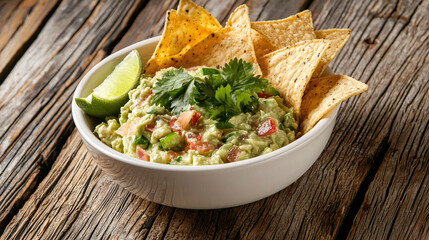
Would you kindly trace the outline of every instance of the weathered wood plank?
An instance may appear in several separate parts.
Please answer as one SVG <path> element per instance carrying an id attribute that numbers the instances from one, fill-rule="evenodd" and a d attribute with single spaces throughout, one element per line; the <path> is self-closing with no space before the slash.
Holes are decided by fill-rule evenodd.
<path id="1" fill-rule="evenodd" d="M 428 1 L 401 1 L 397 2 L 378 2 L 361 9 L 352 5 L 353 10 L 345 11 L 343 21 L 346 26 L 365 29 L 359 36 L 353 35 L 349 43 L 357 47 L 352 49 L 348 48 L 334 61 L 334 65 L 343 64 L 348 61 L 352 61 L 355 68 L 345 69 L 348 73 L 360 78 L 369 79 L 368 84 L 376 89 L 378 103 L 373 107 L 364 110 L 376 115 L 379 119 L 370 119 L 366 121 L 372 128 L 363 129 L 362 136 L 358 141 L 367 141 L 368 145 L 375 143 L 367 135 L 373 130 L 373 136 L 380 134 L 384 141 L 379 158 L 375 160 L 375 164 L 380 166 L 364 200 L 357 200 L 355 207 L 360 208 L 359 213 L 355 218 L 349 237 L 359 239 L 385 239 L 390 237 L 394 239 L 426 239 L 429 227 L 429 213 L 428 206 L 429 202 L 427 184 L 427 171 L 429 164 L 427 133 L 428 119 L 427 113 L 428 105 L 427 99 L 429 72 L 427 67 L 429 43 L 427 8 L 428 10 Z M 348 21 L 366 12 L 370 17 L 370 21 Z M 331 21 L 338 21 L 339 17 L 331 16 Z M 422 235 L 426 230 L 426 238 Z M 352 220 L 349 227 L 347 222 L 347 230 L 352 224 Z M 362 55 L 362 59 L 355 58 Z"/>
<path id="2" fill-rule="evenodd" d="M 303 177 L 290 187 L 270 197 L 252 204 L 229 209 L 208 211 L 194 211 L 170 208 L 147 202 L 129 193 L 110 181 L 92 162 L 75 132 L 72 136 L 46 178 L 9 225 L 1 237 L 5 239 L 28 238 L 59 238 L 63 237 L 100 239 L 105 238 L 203 238 L 282 238 L 291 239 L 334 238 L 362 183 L 373 165 L 382 162 L 387 166 L 392 156 L 393 137 L 403 135 L 418 142 L 419 151 L 410 148 L 409 152 L 421 157 L 423 165 L 416 165 L 413 175 L 420 176 L 408 182 L 413 183 L 422 180 L 419 190 L 414 190 L 409 193 L 404 192 L 404 197 L 417 196 L 413 208 L 419 210 L 428 201 L 424 198 L 427 176 L 420 173 L 427 164 L 427 140 L 424 133 L 411 136 L 406 134 L 406 130 L 392 134 L 392 129 L 401 129 L 404 119 L 395 117 L 400 113 L 414 111 L 422 117 L 407 123 L 410 129 L 419 129 L 417 125 L 428 126 L 424 108 L 418 109 L 427 91 L 428 70 L 412 60 L 416 55 L 426 60 L 425 44 L 428 38 L 418 39 L 413 26 L 402 20 L 401 16 L 408 17 L 410 22 L 418 20 L 417 10 L 424 10 L 421 5 L 402 1 L 407 10 L 399 10 L 399 18 L 375 18 L 376 14 L 395 13 L 397 6 L 393 4 L 354 1 L 346 2 L 340 0 L 325 3 L 318 1 L 311 6 L 316 19 L 315 24 L 317 28 L 340 27 L 351 27 L 355 33 L 350 42 L 332 66 L 336 71 L 349 74 L 370 84 L 368 92 L 343 104 L 336 128 L 328 146 L 318 161 Z M 137 34 L 143 38 L 160 33 L 144 24 L 152 24 L 153 18 L 148 18 L 161 5 L 147 5 L 154 11 L 144 10 L 126 36 L 118 45 L 122 47 L 141 39 L 134 38 Z M 219 5 L 211 1 L 203 4 L 206 8 L 213 7 L 219 13 L 228 13 L 228 10 L 219 10 Z M 389 191 L 402 191 L 408 185 L 392 184 Z M 399 214 L 410 220 L 415 212 L 408 213 L 403 206 Z M 231 9 L 242 2 L 228 2 L 224 6 Z M 162 22 L 154 21 L 158 23 L 153 29 L 162 29 Z M 146 35 L 134 29 L 139 27 L 145 29 Z M 407 225 L 410 230 L 417 222 L 413 221 Z M 214 15 L 225 21 L 228 16 Z M 424 214 L 416 216 L 424 221 Z M 385 213 L 387 209 L 374 208 Z M 358 226 L 367 227 L 367 221 Z M 408 81 L 415 78 L 420 80 L 414 82 Z M 258 16 L 258 12 L 252 12 L 253 16 Z M 410 62 L 401 67 L 406 60 Z M 389 98 L 392 93 L 395 98 Z"/>
<path id="3" fill-rule="evenodd" d="M 102 50 L 118 40 L 130 20 L 132 14 L 142 6 L 142 1 L 119 2 L 115 1 L 63 1 L 33 43 L 4 81 L 0 90 L 0 120 L 1 124 L 0 137 L 0 229 L 28 196 L 52 164 L 56 157 L 65 139 L 70 133 L 73 125 L 70 114 L 70 99 L 79 77 L 90 67 L 94 58 L 99 60 L 107 54 Z"/>
<path id="4" fill-rule="evenodd" d="M 144 29 L 145 29 L 145 25 L 151 25 L 154 23 L 152 22 L 147 22 L 148 19 L 154 19 L 152 18 L 153 14 L 155 8 L 159 6 L 157 1 L 152 1 L 142 13 L 141 16 L 145 16 L 137 19 L 135 23 L 135 28 Z M 156 22 L 158 26 L 154 27 L 154 29 L 158 28 L 159 30 L 160 31 L 162 30 L 163 22 L 158 22 L 156 18 L 154 21 Z M 85 173 L 90 175 L 91 176 L 95 173 L 91 172 L 91 168 L 86 168 L 85 166 L 82 170 L 86 169 Z M 118 187 L 116 185 L 112 184 L 110 185 L 113 186 L 113 190 L 115 194 L 111 194 L 114 195 L 118 195 L 117 191 Z M 135 41 L 134 35 L 131 35 L 133 36 L 129 38 L 127 45 Z M 149 32 L 145 31 L 143 32 L 147 34 L 144 38 L 146 38 L 153 35 L 154 34 Z M 41 204 L 29 201 L 32 202 L 27 206 L 38 206 Z M 155 206 L 153 211 L 155 212 L 156 208 L 157 209 L 161 207 L 155 204 L 150 204 Z M 167 7 L 170 8 L 175 7 L 176 3 L 172 1 L 171 6 Z M 121 199 L 124 197 L 120 195 L 119 196 L 115 196 L 115 199 Z M 42 200 L 38 197 L 34 197 L 36 198 L 31 198 L 36 201 Z M 24 226 L 29 226 L 29 225 L 33 226 L 30 221 L 30 222 L 24 224 Z M 98 225 L 91 225 L 90 227 L 102 226 L 106 226 L 102 224 L 100 225 L 96 224 Z M 9 231 L 7 231 L 4 236 L 8 236 L 6 237 L 8 238 L 12 237 L 8 235 Z M 51 184 L 55 184 L 55 181 L 50 181 L 49 179 L 48 183 Z M 50 188 L 46 186 L 42 186 L 41 189 L 48 189 Z M 20 223 L 23 223 L 20 221 L 16 221 L 18 222 L 13 222 L 12 225 Z M 81 221 L 85 222 L 88 220 L 86 219 L 80 219 Z M 229 14 L 229 12 L 225 11 L 224 10 L 224 14 Z M 117 203 L 113 201 L 111 204 L 116 205 Z M 142 218 L 138 215 L 137 214 L 135 218 Z M 124 191 L 126 195 L 130 194 L 128 192 Z M 152 209 L 150 209 L 146 212 L 150 213 Z M 122 231 L 121 227 L 116 231 Z M 70 153 L 72 151 L 66 150 L 66 152 Z M 144 222 L 144 225 L 147 225 L 149 223 Z M 57 229 L 57 226 L 51 226 L 56 229 Z M 75 224 L 79 224 L 79 220 L 78 222 L 77 220 Z M 20 232 L 15 230 L 14 230 L 11 232 Z M 61 166 L 60 169 L 64 168 L 64 166 Z M 52 169 L 56 169 L 55 165 Z M 64 186 L 64 184 L 60 184 L 60 186 Z M 128 214 L 125 218 L 129 218 Z M 105 199 L 101 201 L 108 201 Z M 140 231 L 137 232 L 141 235 Z M 147 12 L 146 9 L 150 9 Z M 79 179 L 83 179 L 80 176 Z M 155 217 L 151 217 L 152 220 Z M 29 214 L 28 216 L 32 215 L 33 214 Z M 159 34 L 160 32 L 159 32 L 155 34 Z M 33 220 L 34 219 L 30 219 L 28 220 Z M 93 196 L 91 195 L 91 197 L 95 197 Z M 61 159 L 62 157 L 58 158 Z M 139 211 L 136 212 L 139 213 Z M 135 211 L 134 209 L 133 212 Z M 92 230 L 94 229 L 89 229 Z"/>
<path id="5" fill-rule="evenodd" d="M 429 105 L 429 94 L 429 19 L 428 15 L 429 1 L 417 2 L 419 8 L 414 11 L 405 4 L 397 3 L 395 12 L 386 14 L 380 13 L 374 15 L 378 18 L 386 18 L 390 21 L 400 21 L 400 25 L 392 27 L 395 40 L 385 54 L 385 58 L 392 56 L 399 51 L 405 55 L 396 54 L 395 59 L 392 65 L 386 65 L 384 71 L 395 69 L 397 73 L 388 79 L 395 88 L 382 96 L 380 103 L 384 106 L 382 114 L 392 120 L 389 124 L 388 142 L 389 146 L 381 165 L 369 187 L 358 213 L 355 218 L 349 235 L 349 239 L 429 239 L 429 178 L 428 174 L 429 164 L 429 117 L 428 113 Z"/>
<path id="6" fill-rule="evenodd" d="M 33 1 L 26 0 L 22 1 L 4 1 L 0 2 L 0 84 L 12 67 L 24 52 L 33 39 L 37 36 L 37 32 L 44 26 L 44 22 L 48 19 L 52 11 L 56 8 L 60 1 L 58 0 L 39 0 Z"/>

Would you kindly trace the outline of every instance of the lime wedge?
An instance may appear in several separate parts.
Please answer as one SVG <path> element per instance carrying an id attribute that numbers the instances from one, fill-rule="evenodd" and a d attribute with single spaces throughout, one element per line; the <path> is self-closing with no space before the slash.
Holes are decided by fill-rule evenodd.
<path id="1" fill-rule="evenodd" d="M 89 115 L 97 117 L 103 117 L 119 113 L 120 107 L 124 105 L 129 99 L 128 94 L 129 91 L 136 87 L 139 82 L 142 70 L 142 64 L 140 56 L 137 50 L 133 50 L 118 64 L 110 75 L 97 87 L 93 91 L 87 98 L 76 98 L 75 102 L 83 111 Z"/>

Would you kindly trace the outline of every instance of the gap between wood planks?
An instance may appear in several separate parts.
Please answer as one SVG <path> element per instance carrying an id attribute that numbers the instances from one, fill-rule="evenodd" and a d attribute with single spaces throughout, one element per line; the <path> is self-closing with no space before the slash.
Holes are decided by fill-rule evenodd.
<path id="1" fill-rule="evenodd" d="M 48 158 L 44 159 L 40 162 L 40 171 L 35 175 L 35 179 L 32 185 L 23 197 L 18 201 L 14 205 L 11 210 L 1 222 L 0 220 L 0 236 L 2 235 L 6 227 L 27 201 L 36 190 L 38 186 L 48 174 L 52 167 L 54 162 L 60 154 L 61 150 L 66 143 L 72 132 L 75 127 L 73 122 L 67 124 L 64 132 L 57 145 L 49 155 Z M 3 82 L 19 60 L 25 53 L 28 48 L 30 47 L 53 14 L 58 8 L 61 2 L 59 1 L 45 17 L 33 36 L 30 37 L 28 41 L 24 43 L 12 60 L 8 63 L 3 72 L 0 73 L 0 84 L 4 83 Z M 127 31 L 128 31 L 139 14 L 145 7 L 149 1 L 148 0 L 141 3 L 130 16 L 129 20 L 123 29 L 119 33 L 119 37 L 113 40 L 108 46 L 104 48 L 106 55 L 110 55 L 115 47 L 120 41 Z M 80 74 L 84 73 L 84 68 Z M 80 75 L 75 77 L 80 79 Z"/>
<path id="2" fill-rule="evenodd" d="M 388 142 L 389 135 L 387 135 L 382 141 L 381 145 L 377 150 L 374 161 L 367 174 L 364 178 L 355 196 L 351 202 L 350 206 L 343 219 L 334 238 L 335 239 L 346 239 L 350 231 L 353 224 L 354 219 L 356 216 L 363 203 L 365 195 L 371 183 L 374 179 L 377 172 L 381 165 L 390 145 Z"/>

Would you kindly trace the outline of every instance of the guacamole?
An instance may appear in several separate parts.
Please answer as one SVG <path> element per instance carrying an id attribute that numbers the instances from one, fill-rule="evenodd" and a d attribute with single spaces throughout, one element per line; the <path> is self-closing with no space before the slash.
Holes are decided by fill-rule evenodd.
<path id="1" fill-rule="evenodd" d="M 181 165 L 207 165 L 220 164 L 239 161 L 271 152 L 294 141 L 297 128 L 297 123 L 294 118 L 292 110 L 283 105 L 283 99 L 276 95 L 272 96 L 266 92 L 257 94 L 257 108 L 249 111 L 234 115 L 221 125 L 219 125 L 220 120 L 214 120 L 207 109 L 198 104 L 192 105 L 178 113 L 174 114 L 164 106 L 152 102 L 155 95 L 154 88 L 162 77 L 174 68 L 159 70 L 155 75 L 142 75 L 139 86 L 129 92 L 129 101 L 121 109 L 118 117 L 108 116 L 105 121 L 95 127 L 95 134 L 108 146 L 124 154 L 146 161 L 168 164 Z M 184 71 L 188 74 L 199 79 L 203 79 L 201 71 Z"/>

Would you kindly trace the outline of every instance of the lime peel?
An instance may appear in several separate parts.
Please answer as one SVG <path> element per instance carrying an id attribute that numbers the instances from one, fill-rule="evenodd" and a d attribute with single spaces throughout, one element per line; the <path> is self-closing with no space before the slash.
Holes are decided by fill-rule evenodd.
<path id="1" fill-rule="evenodd" d="M 109 76 L 97 87 L 93 91 L 87 98 L 76 98 L 75 101 L 78 106 L 87 114 L 95 117 L 103 117 L 119 113 L 120 107 L 124 105 L 129 99 L 128 92 L 137 86 L 142 72 L 142 64 L 140 56 L 137 50 L 133 50 L 118 64 Z"/>

